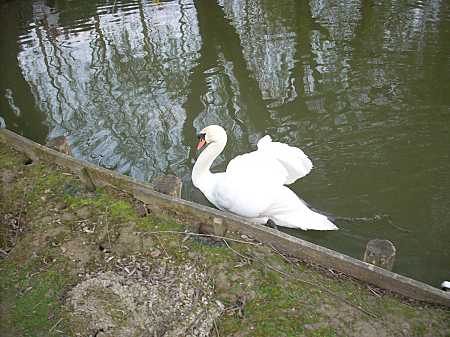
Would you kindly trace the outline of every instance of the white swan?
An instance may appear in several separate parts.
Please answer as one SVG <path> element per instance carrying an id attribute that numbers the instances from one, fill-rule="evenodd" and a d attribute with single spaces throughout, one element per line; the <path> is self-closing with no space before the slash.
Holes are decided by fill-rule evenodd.
<path id="1" fill-rule="evenodd" d="M 225 172 L 221 173 L 211 173 L 210 168 L 214 160 L 223 150 L 227 141 L 226 131 L 218 125 L 212 125 L 203 129 L 199 135 L 198 150 L 208 143 L 206 148 L 199 156 L 193 168 L 192 179 L 194 186 L 200 189 L 207 199 L 219 209 L 231 212 L 248 218 L 252 221 L 258 223 L 266 223 L 269 218 L 277 224 L 284 227 L 319 230 L 334 230 L 339 229 L 325 216 L 313 211 L 304 204 L 285 184 L 290 184 L 309 173 L 312 168 L 312 163 L 302 150 L 277 142 L 272 142 L 270 136 L 266 136 L 259 140 L 257 144 L 258 150 L 238 156 L 230 161 Z"/>

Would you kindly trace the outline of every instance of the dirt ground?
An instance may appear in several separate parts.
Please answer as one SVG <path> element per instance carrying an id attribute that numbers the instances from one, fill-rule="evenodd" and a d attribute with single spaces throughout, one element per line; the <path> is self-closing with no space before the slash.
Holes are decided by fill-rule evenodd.
<path id="1" fill-rule="evenodd" d="M 144 205 L 121 192 L 111 189 L 100 189 L 94 192 L 87 192 L 78 178 L 49 163 L 34 163 L 0 142 L 0 336 L 279 336 L 431 336 L 450 336 L 450 312 L 445 308 L 411 301 L 352 279 L 335 271 L 306 264 L 238 233 L 232 233 L 228 240 L 189 233 L 190 224 L 179 218 L 174 218 L 151 205 Z"/>

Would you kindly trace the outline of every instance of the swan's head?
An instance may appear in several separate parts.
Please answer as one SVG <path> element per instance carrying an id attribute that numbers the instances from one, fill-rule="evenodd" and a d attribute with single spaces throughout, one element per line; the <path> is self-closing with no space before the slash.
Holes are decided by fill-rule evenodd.
<path id="1" fill-rule="evenodd" d="M 205 144 L 216 143 L 223 144 L 224 146 L 227 140 L 227 135 L 225 131 L 221 126 L 217 125 L 211 125 L 207 127 L 206 127 L 200 131 L 199 135 L 198 133 L 199 142 L 197 146 L 198 150 L 202 148 Z"/>

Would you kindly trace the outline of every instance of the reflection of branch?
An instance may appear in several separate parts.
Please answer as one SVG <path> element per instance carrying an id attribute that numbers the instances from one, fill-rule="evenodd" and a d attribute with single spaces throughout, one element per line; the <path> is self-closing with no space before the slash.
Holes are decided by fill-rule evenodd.
<path id="1" fill-rule="evenodd" d="M 143 1 L 139 1 L 139 15 L 141 23 L 142 28 L 143 40 L 143 49 L 147 52 L 150 57 L 146 58 L 154 61 L 161 59 L 163 56 L 155 52 L 155 47 L 153 44 L 149 34 L 150 30 L 148 26 L 143 7 L 142 2 Z M 156 71 L 157 75 L 152 77 L 156 78 L 163 78 L 167 79 L 169 76 L 165 76 L 163 67 L 162 66 L 162 62 L 151 62 L 151 68 L 147 68 L 146 70 L 154 74 Z M 155 89 L 160 86 L 154 86 Z M 155 36 L 157 34 L 152 34 Z"/>
<path id="2" fill-rule="evenodd" d="M 181 47 L 183 54 L 186 53 L 185 44 L 189 41 L 188 36 L 185 31 L 185 27 L 187 22 L 189 22 L 189 18 L 187 18 L 187 16 L 185 12 L 184 1 L 180 0 L 178 2 L 178 4 L 180 9 L 180 13 L 181 15 L 179 20 L 181 37 Z"/>
<path id="3" fill-rule="evenodd" d="M 43 21 L 42 27 L 45 29 L 46 33 L 47 40 L 52 47 L 54 63 L 53 62 L 53 67 L 58 76 L 54 77 L 58 79 L 61 99 L 58 104 L 59 108 L 59 112 L 63 118 L 61 121 L 63 125 L 65 120 L 66 122 L 65 114 L 67 114 L 67 109 L 63 109 L 63 100 L 67 107 L 71 108 L 72 112 L 76 113 L 76 110 L 69 100 L 67 99 L 63 89 L 67 90 L 72 87 L 68 85 L 64 86 L 61 79 L 65 79 L 67 83 L 71 82 L 76 84 L 77 82 L 74 77 L 74 72 L 73 74 L 71 63 L 66 61 L 62 51 L 59 47 L 55 40 L 57 35 L 53 34 L 49 26 L 47 15 Z M 76 89 L 71 91 L 73 91 L 74 97 L 78 96 Z M 65 63 L 66 67 L 69 71 L 68 72 L 63 69 L 63 63 Z M 68 55 L 70 58 L 70 53 Z M 67 73 L 69 77 L 66 75 Z M 66 125 L 63 126 L 67 127 Z"/>
<path id="4" fill-rule="evenodd" d="M 44 40 L 42 34 L 41 29 L 38 25 L 36 28 L 36 33 L 43 58 L 49 80 L 50 85 L 56 90 L 56 98 L 59 103 L 60 109 L 59 113 L 60 112 L 61 114 L 62 105 L 60 100 L 61 90 L 57 84 L 56 86 L 56 80 L 52 74 L 50 70 L 50 64 L 48 55 L 45 46 Z M 52 111 L 51 106 L 51 101 L 49 100 L 45 100 L 47 103 L 48 111 L 51 112 Z M 49 117 L 54 117 L 51 113 Z M 62 115 L 61 118 L 62 120 Z"/>
<path id="5" fill-rule="evenodd" d="M 105 36 L 103 32 L 100 23 L 99 15 L 95 15 L 95 24 L 94 26 L 97 33 L 98 39 L 98 65 L 100 66 L 94 67 L 96 70 L 94 77 L 95 79 L 92 83 L 96 85 L 103 85 L 106 89 L 109 97 L 113 97 L 112 88 L 112 83 L 113 81 L 109 75 L 112 68 L 113 67 L 109 67 L 109 60 L 107 57 L 107 45 Z M 93 90 L 98 93 L 97 97 L 93 97 L 94 100 L 100 98 L 104 99 L 104 92 L 102 87 L 97 90 L 96 91 L 94 86 Z M 100 74 L 104 74 L 104 81 L 99 80 Z M 92 59 L 93 64 L 95 59 Z"/>

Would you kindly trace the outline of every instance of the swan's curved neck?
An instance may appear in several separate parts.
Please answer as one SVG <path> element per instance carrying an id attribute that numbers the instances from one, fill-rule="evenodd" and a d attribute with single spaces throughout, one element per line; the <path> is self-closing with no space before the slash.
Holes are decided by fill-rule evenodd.
<path id="1" fill-rule="evenodd" d="M 226 144 L 226 140 L 219 142 L 213 142 L 208 145 L 202 152 L 199 156 L 194 165 L 192 175 L 192 180 L 195 187 L 201 188 L 202 185 L 207 182 L 213 174 L 209 171 L 213 162 L 219 155 L 223 150 Z"/>

